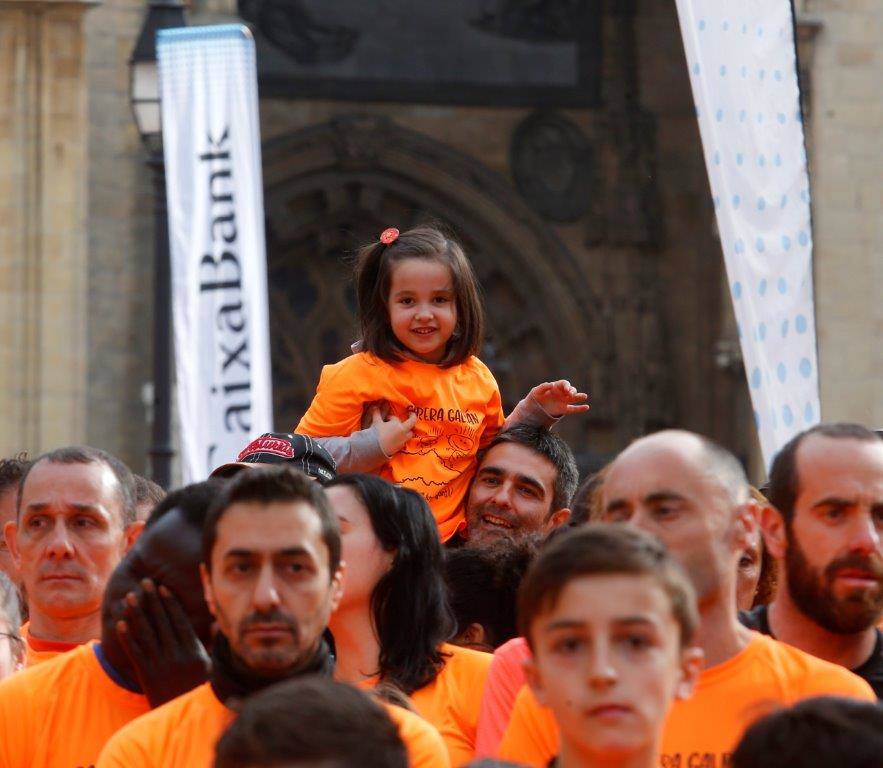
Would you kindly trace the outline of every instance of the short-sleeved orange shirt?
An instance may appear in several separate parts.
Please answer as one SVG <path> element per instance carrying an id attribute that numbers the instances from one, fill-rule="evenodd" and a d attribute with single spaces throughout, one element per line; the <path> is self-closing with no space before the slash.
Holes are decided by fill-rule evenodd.
<path id="1" fill-rule="evenodd" d="M 61 654 L 78 647 L 82 643 L 67 643 L 48 641 L 32 637 L 29 631 L 29 622 L 25 622 L 20 629 L 20 635 L 25 646 L 25 667 L 31 667 L 56 657 Z"/>
<path id="2" fill-rule="evenodd" d="M 874 692 L 866 682 L 847 670 L 768 637 L 753 632 L 752 641 L 739 653 L 724 663 L 703 670 L 691 699 L 674 702 L 663 730 L 660 761 L 661 768 L 694 765 L 727 765 L 730 755 L 747 727 L 757 719 L 777 708 L 814 696 L 835 695 L 876 702 Z M 546 766 L 558 750 L 558 729 L 551 711 L 537 702 L 529 688 L 524 687 L 518 696 L 509 726 L 498 751 L 500 757 L 540 768 Z"/>
<path id="3" fill-rule="evenodd" d="M 368 353 L 359 353 L 323 368 L 314 400 L 296 428 L 297 432 L 316 437 L 347 436 L 360 429 L 364 405 L 382 399 L 390 404 L 393 415 L 404 420 L 413 412 L 417 417 L 413 438 L 385 464 L 380 474 L 389 481 L 416 490 L 426 498 L 434 513 L 442 540 L 451 538 L 463 518 L 462 504 L 476 467 L 476 454 L 503 425 L 504 419 L 498 385 L 487 367 L 475 356 L 460 364 L 445 369 L 433 364 L 409 360 L 392 365 Z"/>
<path id="4" fill-rule="evenodd" d="M 417 712 L 437 728 L 447 747 L 451 763 L 455 768 L 471 761 L 475 755 L 475 742 L 482 695 L 493 656 L 489 654 L 453 645 L 443 644 L 440 650 L 448 656 L 444 667 L 433 682 L 412 693 L 411 699 Z"/>
<path id="5" fill-rule="evenodd" d="M 95 768 L 213 768 L 215 756 L 215 744 L 225 730 L 235 718 L 235 714 L 218 699 L 208 682 L 128 724 L 110 739 L 99 758 Z M 434 728 L 417 715 L 392 705 L 384 705 L 407 748 L 411 768 L 450 768 L 442 739 Z"/>
<path id="6" fill-rule="evenodd" d="M 0 683 L 0 767 L 5 768 L 87 768 L 94 765 L 101 750 L 109 738 L 124 725 L 150 709 L 145 696 L 126 690 L 115 683 L 103 669 L 96 655 L 94 641 L 14 675 Z"/>

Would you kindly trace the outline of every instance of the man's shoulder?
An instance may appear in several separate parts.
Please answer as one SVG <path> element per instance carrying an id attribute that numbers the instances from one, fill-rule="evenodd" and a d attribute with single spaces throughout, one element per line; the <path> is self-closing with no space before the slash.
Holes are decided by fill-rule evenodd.
<path id="1" fill-rule="evenodd" d="M 199 730 L 198 738 L 214 738 L 213 734 L 205 733 L 203 716 L 224 706 L 216 698 L 209 683 L 205 683 L 136 718 L 118 730 L 109 740 L 102 753 L 98 766 L 110 766 L 123 765 L 141 755 L 162 754 L 170 740 L 178 738 L 193 739 L 193 729 Z"/>
<path id="2" fill-rule="evenodd" d="M 42 696 L 56 696 L 60 686 L 69 685 L 71 676 L 87 678 L 100 671 L 97 662 L 93 665 L 89 664 L 89 657 L 94 655 L 93 644 L 90 643 L 18 672 L 0 682 L 0 705 L 8 701 L 14 706 L 18 701 L 19 707 L 23 701 L 32 701 Z"/>
<path id="3" fill-rule="evenodd" d="M 820 695 L 842 695 L 869 700 L 876 699 L 868 683 L 856 674 L 839 665 L 823 660 L 797 648 L 763 635 L 755 634 L 758 655 L 765 659 L 772 669 L 782 677 L 782 681 L 786 690 L 794 700 Z"/>
<path id="4" fill-rule="evenodd" d="M 875 646 L 871 656 L 860 666 L 852 670 L 857 675 L 868 682 L 879 699 L 883 700 L 883 634 L 879 628 L 877 628 Z"/>
<path id="5" fill-rule="evenodd" d="M 187 729 L 195 715 L 197 718 L 207 710 L 219 708 L 224 706 L 217 699 L 209 683 L 205 683 L 191 690 L 140 716 L 125 726 L 118 734 L 119 736 L 127 731 L 129 735 L 146 734 L 158 729 Z"/>

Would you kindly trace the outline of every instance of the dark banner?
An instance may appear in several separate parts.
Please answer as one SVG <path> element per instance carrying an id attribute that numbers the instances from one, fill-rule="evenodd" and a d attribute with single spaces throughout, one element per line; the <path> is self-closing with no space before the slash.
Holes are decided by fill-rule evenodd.
<path id="1" fill-rule="evenodd" d="M 239 0 L 239 13 L 254 29 L 258 52 L 258 67 L 261 96 L 463 104 L 530 106 L 591 106 L 599 102 L 601 53 L 600 0 Z"/>

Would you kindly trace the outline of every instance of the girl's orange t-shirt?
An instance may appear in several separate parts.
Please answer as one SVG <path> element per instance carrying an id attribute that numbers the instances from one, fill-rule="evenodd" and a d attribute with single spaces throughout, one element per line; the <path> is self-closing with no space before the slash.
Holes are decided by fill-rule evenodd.
<path id="1" fill-rule="evenodd" d="M 464 518 L 463 503 L 476 467 L 476 453 L 489 442 L 505 422 L 498 385 L 488 368 L 475 356 L 460 364 L 445 369 L 433 364 L 409 360 L 394 364 L 388 363 L 369 353 L 357 353 L 335 364 L 323 367 L 315 398 L 294 431 L 314 437 L 348 436 L 361 428 L 365 405 L 386 400 L 393 415 L 404 421 L 412 412 L 417 418 L 412 439 L 385 464 L 380 474 L 389 481 L 418 491 L 426 498 L 433 511 L 443 542 L 451 538 Z"/>

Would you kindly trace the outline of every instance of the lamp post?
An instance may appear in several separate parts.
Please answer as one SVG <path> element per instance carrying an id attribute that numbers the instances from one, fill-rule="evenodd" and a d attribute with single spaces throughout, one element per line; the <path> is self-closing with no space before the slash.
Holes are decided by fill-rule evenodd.
<path id="1" fill-rule="evenodd" d="M 151 0 L 130 61 L 130 100 L 137 128 L 148 153 L 147 164 L 151 171 L 154 188 L 154 289 L 153 414 L 152 437 L 150 450 L 152 479 L 167 490 L 171 482 L 171 461 L 174 454 L 171 425 L 171 276 L 164 163 L 163 157 L 159 83 L 156 53 L 156 32 L 161 29 L 186 26 L 183 4 L 172 0 Z"/>

